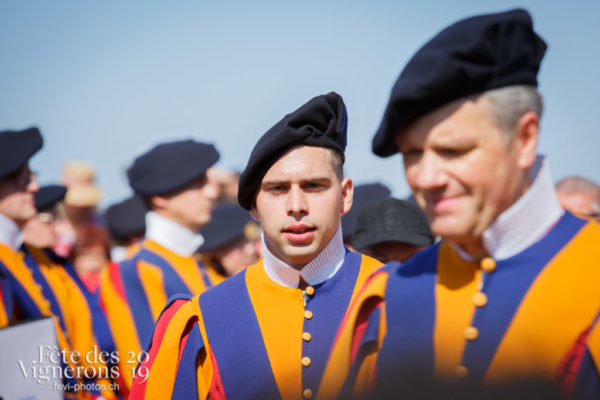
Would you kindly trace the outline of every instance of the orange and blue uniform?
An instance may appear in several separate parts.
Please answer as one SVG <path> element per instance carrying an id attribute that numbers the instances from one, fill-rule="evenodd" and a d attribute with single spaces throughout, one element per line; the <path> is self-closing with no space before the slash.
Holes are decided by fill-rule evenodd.
<path id="1" fill-rule="evenodd" d="M 116 394 L 112 387 L 114 377 L 112 370 L 115 366 L 107 356 L 108 363 L 100 362 L 98 356 L 102 352 L 110 354 L 115 351 L 114 342 L 105 316 L 100 307 L 98 298 L 87 291 L 83 283 L 79 278 L 72 266 L 65 260 L 59 257 L 50 250 L 42 250 L 26 245 L 23 249 L 25 263 L 31 272 L 34 279 L 41 288 L 45 298 L 49 301 L 52 312 L 58 319 L 61 329 L 66 333 L 71 349 L 81 355 L 80 368 L 86 368 L 87 376 L 93 376 L 91 371 L 95 371 L 96 376 L 92 378 L 86 378 L 85 373 L 80 374 L 85 383 L 92 383 L 97 385 L 86 385 L 91 389 L 90 394 L 94 396 L 100 395 L 106 398 L 115 398 Z"/>
<path id="2" fill-rule="evenodd" d="M 465 260 L 453 246 L 444 241 L 420 253 L 406 264 L 390 264 L 372 276 L 340 329 L 329 368 L 346 370 L 351 365 L 343 393 L 361 393 L 370 387 L 388 383 L 391 376 L 401 376 L 403 371 L 418 370 L 427 375 L 481 384 L 494 384 L 519 379 L 541 379 L 557 383 L 566 395 L 587 398 L 596 398 L 600 393 L 598 370 L 600 363 L 600 269 L 597 264 L 600 257 L 600 225 L 595 222 L 580 219 L 566 212 L 539 241 L 514 256 L 498 260 L 487 257 L 478 262 Z"/>
<path id="3" fill-rule="evenodd" d="M 147 238 L 139 244 L 137 252 L 119 264 L 112 263 L 101 275 L 100 288 L 100 301 L 106 313 L 119 356 L 120 371 L 124 379 L 122 383 L 129 387 L 133 374 L 144 346 L 151 335 L 154 324 L 170 297 L 177 294 L 198 295 L 224 279 L 202 261 L 198 255 L 182 256 Z"/>
<path id="4" fill-rule="evenodd" d="M 6 271 L 11 290 L 14 312 L 11 313 L 13 321 L 44 317 L 53 317 L 56 328 L 58 347 L 68 354 L 77 352 L 81 357 L 68 357 L 69 362 L 80 360 L 77 364 L 69 364 L 73 369 L 73 379 L 65 375 L 66 391 L 75 392 L 77 382 L 98 384 L 99 391 L 81 392 L 78 396 L 101 395 L 106 398 L 115 398 L 115 394 L 110 386 L 110 366 L 103 363 L 91 363 L 86 360 L 94 360 L 91 356 L 86 359 L 86 355 L 113 350 L 110 332 L 98 304 L 87 298 L 82 285 L 73 271 L 69 272 L 69 266 L 63 266 L 45 251 L 27 246 L 23 246 L 21 251 L 14 251 L 8 246 L 0 244 L 0 262 Z M 86 371 L 89 377 L 99 373 L 103 375 L 90 379 L 84 379 Z"/>
<path id="5" fill-rule="evenodd" d="M 322 377 L 337 328 L 347 310 L 348 306 L 368 276 L 381 265 L 378 261 L 354 252 L 346 252 L 341 266 L 335 275 L 321 283 L 307 287 L 305 297 L 301 289 L 282 285 L 273 281 L 266 273 L 262 262 L 257 263 L 196 298 L 173 298 L 157 323 L 148 351 L 148 359 L 138 367 L 131 398 L 273 398 L 292 399 L 317 394 L 320 387 L 329 385 Z"/>

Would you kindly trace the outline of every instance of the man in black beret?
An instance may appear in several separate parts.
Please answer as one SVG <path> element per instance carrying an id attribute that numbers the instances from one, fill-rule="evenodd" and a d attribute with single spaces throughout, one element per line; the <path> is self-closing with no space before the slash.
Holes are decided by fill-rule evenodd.
<path id="1" fill-rule="evenodd" d="M 114 262 L 120 262 L 136 253 L 138 249 L 138 245 L 143 238 L 145 233 L 145 217 L 148 210 L 146 202 L 140 195 L 133 195 L 128 198 L 112 205 L 108 207 L 104 214 L 104 218 L 112 240 L 111 259 Z"/>
<path id="2" fill-rule="evenodd" d="M 521 9 L 466 18 L 447 27 L 420 48 L 404 68 L 394 86 L 380 126 L 373 140 L 373 152 L 384 157 L 401 152 L 406 176 L 418 205 L 426 213 L 432 232 L 443 240 L 401 265 L 391 263 L 370 281 L 364 291 L 366 297 L 356 303 L 355 319 L 349 318 L 336 348 L 358 362 L 376 358 L 377 371 L 363 363 L 387 389 L 408 373 L 481 385 L 533 378 L 558 384 L 566 395 L 599 398 L 600 314 L 600 226 L 563 211 L 554 192 L 547 158 L 537 155 L 542 100 L 537 90 L 537 74 L 547 45 L 534 31 L 530 15 Z M 369 312 L 374 334 L 363 334 L 363 347 L 354 345 L 360 338 L 360 330 Z"/>
<path id="3" fill-rule="evenodd" d="M 145 216 L 145 236 L 135 253 L 118 264 L 111 263 L 108 270 L 101 272 L 100 293 L 115 340 L 121 363 L 121 371 L 128 386 L 138 359 L 126 356 L 128 354 L 140 354 L 152 331 L 154 324 L 170 297 L 180 293 L 196 295 L 224 279 L 214 269 L 210 268 L 200 260 L 198 249 L 205 240 L 198 231 L 210 222 L 212 209 L 219 191 L 214 183 L 207 178 L 207 170 L 219 160 L 219 154 L 213 145 L 191 140 L 183 140 L 159 144 L 135 159 L 127 171 L 129 183 L 136 195 L 144 199 L 148 210 Z"/>
<path id="4" fill-rule="evenodd" d="M 0 131 L 0 273 L 1 281 L 0 290 L 2 294 L 0 302 L 0 326 L 23 319 L 54 317 L 58 348 L 68 354 L 74 347 L 65 326 L 61 321 L 58 299 L 54 296 L 55 292 L 47 286 L 48 280 L 42 273 L 33 259 L 23 242 L 24 237 L 23 232 L 26 223 L 37 216 L 36 203 L 47 203 L 48 199 L 36 198 L 39 188 L 36 178 L 29 168 L 29 159 L 43 147 L 43 140 L 38 128 L 33 127 L 20 131 Z M 65 271 L 59 268 L 50 268 L 46 271 L 52 275 L 55 283 L 62 284 Z M 75 383 L 81 382 L 77 376 L 73 379 L 65 377 L 63 381 L 66 392 L 75 392 Z M 62 305 L 66 306 L 69 300 L 61 296 Z M 59 290 L 61 295 L 65 295 L 66 291 Z M 53 264 L 47 257 L 48 265 Z M 78 365 L 68 364 L 74 368 Z M 32 348 L 38 344 L 32 343 Z"/>
<path id="5" fill-rule="evenodd" d="M 34 286 L 30 276 L 23 275 L 22 271 L 27 270 L 21 257 L 17 255 L 23 240 L 21 231 L 26 221 L 36 215 L 34 193 L 39 190 L 39 186 L 34 175 L 29 168 L 29 159 L 40 150 L 43 144 L 42 136 L 37 128 L 33 127 L 20 131 L 9 130 L 0 132 L 0 290 L 2 294 L 0 298 L 0 327 L 5 326 L 15 318 L 13 314 L 13 301 L 10 295 L 12 291 L 9 277 L 21 277 L 19 284 L 27 288 L 31 296 L 38 300 L 39 306 L 43 301 L 43 295 L 40 288 Z M 43 311 L 45 316 L 52 315 L 50 310 L 47 306 Z"/>
<path id="6" fill-rule="evenodd" d="M 311 398 L 343 377 L 336 375 L 323 377 L 330 349 L 338 327 L 350 303 L 367 276 L 381 264 L 375 260 L 344 249 L 340 219 L 351 208 L 353 182 L 342 173 L 346 143 L 347 117 L 342 97 L 334 92 L 314 98 L 276 124 L 259 139 L 240 178 L 238 196 L 239 203 L 259 221 L 263 229 L 263 259 L 198 297 L 174 300 L 164 312 L 156 327 L 148 360 L 139 366 L 132 393 L 140 397 L 160 386 L 165 397 L 225 397 L 233 399 L 246 398 Z M 195 323 L 192 333 L 185 327 Z"/>
<path id="7" fill-rule="evenodd" d="M 365 206 L 357 219 L 352 242 L 355 249 L 384 263 L 392 261 L 405 262 L 421 250 L 433 244 L 434 237 L 429 228 L 427 220 L 420 208 L 411 202 L 390 197 L 385 199 L 373 202 Z"/>
<path id="8" fill-rule="evenodd" d="M 100 306 L 98 297 L 89 293 L 72 264 L 64 258 L 57 256 L 53 249 L 58 239 L 56 227 L 57 208 L 66 196 L 67 188 L 61 185 L 47 185 L 41 187 L 35 195 L 35 206 L 38 213 L 26 222 L 23 229 L 24 244 L 21 248 L 23 260 L 37 286 L 42 288 L 44 296 L 59 324 L 59 342 L 67 343 L 62 348 L 66 351 L 71 351 L 84 356 L 73 360 L 78 360 L 75 366 L 79 368 L 87 368 L 87 374 L 78 374 L 77 378 L 87 384 L 105 385 L 101 395 L 107 398 L 116 398 L 116 393 L 108 389 L 112 376 L 94 373 L 104 368 L 112 369 L 117 366 L 110 362 L 92 361 L 92 355 L 104 351 L 109 354 L 115 350 L 114 343 L 106 318 Z M 15 302 L 25 308 L 32 302 L 30 297 L 25 291 L 19 290 L 15 292 Z"/>
<path id="9" fill-rule="evenodd" d="M 199 249 L 204 258 L 224 276 L 230 276 L 234 275 L 243 269 L 257 262 L 260 256 L 260 229 L 258 223 L 254 221 L 249 212 L 243 209 L 238 204 L 222 204 L 214 208 L 211 222 L 199 232 L 207 239 Z"/>

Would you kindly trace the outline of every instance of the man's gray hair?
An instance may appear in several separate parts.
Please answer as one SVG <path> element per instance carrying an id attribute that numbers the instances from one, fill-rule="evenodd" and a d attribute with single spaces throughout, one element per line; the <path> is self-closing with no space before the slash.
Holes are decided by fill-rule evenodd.
<path id="1" fill-rule="evenodd" d="M 482 96 L 489 100 L 490 110 L 496 121 L 502 130 L 512 136 L 519 120 L 526 112 L 531 111 L 536 112 L 541 119 L 543 109 L 543 101 L 541 95 L 535 86 L 523 85 L 515 85 L 487 91 Z"/>

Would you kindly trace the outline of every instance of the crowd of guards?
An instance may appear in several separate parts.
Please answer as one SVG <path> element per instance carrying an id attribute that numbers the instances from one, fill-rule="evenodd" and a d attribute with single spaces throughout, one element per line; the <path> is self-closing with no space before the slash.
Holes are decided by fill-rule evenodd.
<path id="1" fill-rule="evenodd" d="M 447 27 L 422 46 L 409 61 L 394 84 L 380 126 L 373 138 L 373 153 L 384 158 L 402 153 L 403 170 L 413 195 L 399 200 L 380 182 L 356 185 L 343 172 L 349 119 L 343 97 L 334 92 L 318 95 L 285 116 L 259 137 L 241 173 L 218 167 L 219 151 L 211 144 L 189 139 L 161 142 L 131 161 L 126 174 L 133 195 L 100 211 L 94 168 L 83 163 L 66 163 L 62 183 L 40 184 L 29 162 L 43 146 L 44 138 L 38 127 L 0 131 L 0 329 L 44 317 L 53 319 L 57 347 L 67 354 L 107 353 L 114 357 L 62 361 L 61 367 L 96 372 L 62 377 L 65 398 L 234 399 L 386 398 L 529 397 L 593 399 L 600 397 L 600 224 L 600 186 L 584 177 L 570 177 L 553 184 L 548 159 L 537 152 L 543 106 L 536 77 L 546 49 L 527 12 L 519 9 L 467 18 Z"/>

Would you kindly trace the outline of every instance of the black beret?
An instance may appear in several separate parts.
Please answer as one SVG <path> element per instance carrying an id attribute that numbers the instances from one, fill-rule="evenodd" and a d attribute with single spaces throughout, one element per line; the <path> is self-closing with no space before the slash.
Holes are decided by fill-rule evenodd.
<path id="1" fill-rule="evenodd" d="M 35 205 L 38 212 L 46 211 L 52 209 L 56 204 L 64 199 L 67 190 L 66 186 L 60 185 L 47 185 L 42 187 L 34 194 L 35 201 Z"/>
<path id="2" fill-rule="evenodd" d="M 236 239 L 245 235 L 245 229 L 249 222 L 253 221 L 249 212 L 243 209 L 238 204 L 223 204 L 214 208 L 212 216 L 211 222 L 200 231 L 205 240 L 203 244 L 199 249 L 200 252 L 205 252 L 215 250 L 231 243 Z"/>
<path id="3" fill-rule="evenodd" d="M 148 210 L 145 201 L 139 196 L 135 195 L 118 203 L 116 203 L 108 207 L 104 216 L 108 230 L 113 238 L 119 241 L 126 242 L 132 237 L 144 235 L 145 230 L 145 215 Z"/>
<path id="4" fill-rule="evenodd" d="M 388 187 L 380 183 L 369 183 L 355 186 L 354 190 L 352 207 L 342 218 L 342 227 L 343 239 L 345 242 L 349 241 L 352 237 L 354 229 L 357 219 L 364 207 L 373 202 L 390 196 L 391 192 Z"/>
<path id="5" fill-rule="evenodd" d="M 315 97 L 293 112 L 285 116 L 261 137 L 251 152 L 248 162 L 240 177 L 238 191 L 238 201 L 243 208 L 249 210 L 256 191 L 268 169 L 288 150 L 296 146 L 301 145 L 331 148 L 339 153 L 344 161 L 344 153 L 347 142 L 347 114 L 345 105 L 341 96 L 333 91 L 327 94 Z"/>
<path id="6" fill-rule="evenodd" d="M 357 220 L 352 242 L 353 247 L 359 250 L 378 243 L 387 242 L 398 242 L 421 246 L 427 246 L 433 244 L 434 238 L 425 216 L 419 207 L 410 202 L 393 198 L 388 198 L 371 203 L 363 209 Z"/>
<path id="7" fill-rule="evenodd" d="M 146 153 L 136 158 L 127 172 L 130 185 L 136 193 L 143 196 L 162 195 L 181 189 L 205 175 L 207 169 L 216 163 L 219 159 L 219 154 L 213 145 L 189 140 L 179 141 L 159 144 Z"/>
<path id="8" fill-rule="evenodd" d="M 537 86 L 537 74 L 547 46 L 543 40 L 534 32 L 530 15 L 523 9 L 514 9 L 506 12 L 476 16 L 459 21 L 444 29 L 419 49 L 402 71 L 393 88 L 381 124 L 372 141 L 372 149 L 375 154 L 385 158 L 398 152 L 393 139 L 397 130 L 433 110 L 454 100 L 470 95 L 511 85 L 526 85 Z"/>
<path id="9" fill-rule="evenodd" d="M 36 126 L 20 131 L 7 130 L 0 132 L 0 178 L 4 178 L 12 173 L 17 171 L 26 164 L 33 155 L 43 147 L 43 140 L 39 130 Z"/>

